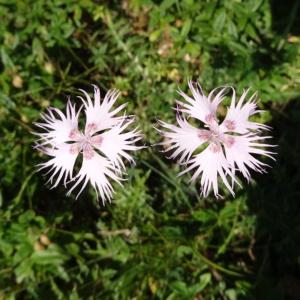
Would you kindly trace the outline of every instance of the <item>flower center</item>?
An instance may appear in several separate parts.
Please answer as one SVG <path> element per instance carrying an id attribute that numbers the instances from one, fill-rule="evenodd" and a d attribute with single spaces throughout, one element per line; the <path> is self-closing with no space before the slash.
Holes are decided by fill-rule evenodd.
<path id="1" fill-rule="evenodd" d="M 89 159 L 93 158 L 94 154 L 94 149 L 96 146 L 100 146 L 102 142 L 102 137 L 99 135 L 93 136 L 90 132 L 90 130 L 87 130 L 86 133 L 79 132 L 77 129 L 70 131 L 69 137 L 75 142 L 71 145 L 70 149 L 70 153 L 75 154 L 82 153 L 85 159 Z"/>
<path id="2" fill-rule="evenodd" d="M 210 134 L 209 139 L 212 142 L 221 142 L 222 140 L 222 135 L 223 137 L 222 131 L 221 133 L 219 127 L 217 123 L 212 123 L 214 124 L 210 124 L 209 127 Z"/>
<path id="3" fill-rule="evenodd" d="M 222 144 L 223 144 L 228 147 L 231 147 L 234 143 L 235 142 L 234 137 L 233 137 L 226 135 L 221 131 L 219 126 L 216 120 L 212 115 L 208 115 L 206 118 L 207 124 L 207 128 L 208 126 L 209 130 L 205 135 L 210 145 L 210 150 L 215 153 L 218 152 L 222 151 Z M 227 122 L 229 123 L 225 125 L 227 125 L 231 128 L 232 128 L 236 125 L 232 122 Z"/>
<path id="4" fill-rule="evenodd" d="M 87 150 L 92 147 L 92 137 L 88 134 L 86 135 L 82 135 L 78 141 L 79 142 L 77 142 L 80 147 L 81 150 L 83 151 Z"/>
<path id="5" fill-rule="evenodd" d="M 91 159 L 94 155 L 93 151 L 93 147 L 92 138 L 89 133 L 85 135 L 83 134 L 77 143 L 79 148 L 79 152 L 83 153 L 84 158 L 89 159 Z"/>

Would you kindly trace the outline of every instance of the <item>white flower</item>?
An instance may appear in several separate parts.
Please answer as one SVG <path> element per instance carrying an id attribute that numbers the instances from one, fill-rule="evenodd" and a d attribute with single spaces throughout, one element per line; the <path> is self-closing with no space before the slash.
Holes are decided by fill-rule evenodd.
<path id="1" fill-rule="evenodd" d="M 98 87 L 94 85 L 94 100 L 91 99 L 87 92 L 81 90 L 84 94 L 86 99 L 79 97 L 82 101 L 85 112 L 85 117 L 86 121 L 84 131 L 81 131 L 78 126 L 80 113 L 82 107 L 77 111 L 69 99 L 65 114 L 57 108 L 49 108 L 47 113 L 42 115 L 43 122 L 35 124 L 44 131 L 40 133 L 33 133 L 40 137 L 35 147 L 52 158 L 50 160 L 39 165 L 39 170 L 49 168 L 47 174 L 50 173 L 49 181 L 54 189 L 62 180 L 65 186 L 70 182 L 74 184 L 69 190 L 68 195 L 77 187 L 81 184 L 81 188 L 77 196 L 81 193 L 88 183 L 90 182 L 103 203 L 108 199 L 110 202 L 114 191 L 109 179 L 111 179 L 121 184 L 122 176 L 125 170 L 124 159 L 134 163 L 132 156 L 127 151 L 135 151 L 143 147 L 134 146 L 135 142 L 141 139 L 141 133 L 136 128 L 132 131 L 125 131 L 134 121 L 134 117 L 120 116 L 116 115 L 125 107 L 126 103 L 114 109 L 113 106 L 119 96 L 119 92 L 115 90 L 109 90 L 101 102 L 100 91 Z M 82 160 L 81 167 L 77 175 L 73 176 L 73 172 L 75 163 L 78 159 Z"/>
<path id="2" fill-rule="evenodd" d="M 267 156 L 273 159 L 273 152 L 263 149 L 266 147 L 274 147 L 265 143 L 261 143 L 261 140 L 270 138 L 270 136 L 261 137 L 259 134 L 262 130 L 269 130 L 269 126 L 250 121 L 249 117 L 262 111 L 257 110 L 257 106 L 255 100 L 256 94 L 252 95 L 248 101 L 246 100 L 249 90 L 244 91 L 238 102 L 236 104 L 236 94 L 234 88 L 230 107 L 228 109 L 224 121 L 219 124 L 216 113 L 218 106 L 222 101 L 225 95 L 226 87 L 214 89 L 207 97 L 203 92 L 199 84 L 194 85 L 190 80 L 189 87 L 194 97 L 190 97 L 181 91 L 179 93 L 185 100 L 185 102 L 177 101 L 177 120 L 178 126 L 159 121 L 164 130 L 158 130 L 165 138 L 161 144 L 166 147 L 165 152 L 173 151 L 170 158 L 179 158 L 180 165 L 187 165 L 187 168 L 178 175 L 181 175 L 191 170 L 195 170 L 191 180 L 194 181 L 201 175 L 201 187 L 203 196 L 206 197 L 212 189 L 217 198 L 219 195 L 218 178 L 220 177 L 222 181 L 233 196 L 234 183 L 239 184 L 236 177 L 236 170 L 240 171 L 245 178 L 249 181 L 250 177 L 250 169 L 259 172 L 265 172 L 266 164 L 258 160 L 254 155 L 260 155 Z M 190 124 L 186 119 L 185 114 L 200 121 L 203 126 L 202 128 L 198 128 Z M 202 151 L 195 153 L 197 149 L 201 150 L 201 148 L 206 148 Z"/>

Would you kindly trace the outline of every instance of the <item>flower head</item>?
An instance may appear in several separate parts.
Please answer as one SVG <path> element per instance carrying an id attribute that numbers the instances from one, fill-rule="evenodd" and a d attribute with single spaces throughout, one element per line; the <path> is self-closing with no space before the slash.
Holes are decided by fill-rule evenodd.
<path id="1" fill-rule="evenodd" d="M 259 172 L 265 172 L 266 164 L 258 160 L 255 156 L 260 155 L 267 156 L 273 158 L 273 152 L 263 149 L 274 146 L 265 143 L 261 143 L 262 140 L 270 138 L 270 136 L 260 136 L 261 131 L 270 129 L 268 126 L 250 121 L 249 118 L 253 115 L 260 112 L 257 108 L 256 101 L 256 94 L 252 95 L 249 100 L 245 100 L 250 90 L 245 90 L 240 98 L 237 102 L 234 88 L 231 104 L 223 121 L 219 122 L 217 116 L 217 108 L 224 98 L 227 87 L 217 88 L 210 92 L 208 96 L 204 94 L 199 84 L 188 83 L 192 94 L 192 98 L 181 91 L 178 93 L 183 97 L 185 101 L 177 101 L 178 106 L 177 111 L 177 120 L 178 126 L 161 121 L 159 121 L 161 125 L 164 129 L 159 131 L 165 138 L 161 144 L 165 146 L 166 151 L 173 151 L 170 158 L 179 158 L 179 163 L 188 167 L 178 175 L 181 175 L 191 170 L 195 170 L 191 180 L 194 181 L 201 175 L 201 187 L 203 196 L 206 197 L 212 189 L 217 198 L 219 195 L 218 178 L 220 178 L 232 195 L 234 195 L 234 183 L 239 184 L 236 177 L 236 171 L 240 171 L 245 178 L 249 181 L 250 177 L 250 169 Z M 202 128 L 197 128 L 188 122 L 185 115 L 197 119 L 202 124 Z M 199 148 L 204 148 L 203 151 L 196 153 Z"/>
<path id="2" fill-rule="evenodd" d="M 126 106 L 126 103 L 114 109 L 113 106 L 119 96 L 119 92 L 115 90 L 109 90 L 101 102 L 100 91 L 98 87 L 94 85 L 94 99 L 92 100 L 88 93 L 82 89 L 85 98 L 79 97 L 84 105 L 76 111 L 75 105 L 68 100 L 65 114 L 60 110 L 56 108 L 49 108 L 46 114 L 42 114 L 43 122 L 35 124 L 44 131 L 40 133 L 34 133 L 40 138 L 36 143 L 36 148 L 47 155 L 51 157 L 48 161 L 39 165 L 39 170 L 47 168 L 50 175 L 49 181 L 54 189 L 62 180 L 66 187 L 69 182 L 74 184 L 69 190 L 68 195 L 77 187 L 81 185 L 78 196 L 86 186 L 89 181 L 99 197 L 99 193 L 103 203 L 107 200 L 111 200 L 114 191 L 109 179 L 116 181 L 121 185 L 122 175 L 125 170 L 124 159 L 134 163 L 132 156 L 127 151 L 136 151 L 142 147 L 135 146 L 135 142 L 141 139 L 140 131 L 136 129 L 132 131 L 126 131 L 127 127 L 134 122 L 134 118 L 125 115 L 121 116 L 116 115 Z M 79 128 L 79 118 L 82 107 L 84 108 L 86 122 L 83 132 Z M 77 175 L 73 176 L 74 165 L 77 160 L 82 160 L 80 169 Z"/>

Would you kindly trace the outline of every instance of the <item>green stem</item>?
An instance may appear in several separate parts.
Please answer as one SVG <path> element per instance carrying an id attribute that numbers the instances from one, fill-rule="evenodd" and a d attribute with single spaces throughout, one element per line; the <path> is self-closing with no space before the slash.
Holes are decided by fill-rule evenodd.
<path id="1" fill-rule="evenodd" d="M 17 195 L 13 200 L 16 204 L 19 204 L 20 201 L 27 186 L 29 182 L 32 177 L 36 172 L 37 171 L 32 171 L 25 179 Z"/>
<path id="2" fill-rule="evenodd" d="M 223 244 L 219 247 L 216 257 L 217 257 L 221 254 L 225 252 L 227 247 L 234 235 L 234 231 L 236 226 L 239 214 L 240 201 L 239 203 L 238 201 L 236 208 L 236 212 L 235 217 L 233 221 L 232 227 L 228 235 Z"/>

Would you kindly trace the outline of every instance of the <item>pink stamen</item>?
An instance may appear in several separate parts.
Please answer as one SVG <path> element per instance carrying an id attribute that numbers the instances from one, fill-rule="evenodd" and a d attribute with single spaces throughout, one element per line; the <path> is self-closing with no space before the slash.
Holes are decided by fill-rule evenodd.
<path id="1" fill-rule="evenodd" d="M 92 159 L 94 155 L 94 151 L 90 148 L 86 149 L 83 151 L 83 157 L 88 160 Z"/>
<path id="2" fill-rule="evenodd" d="M 77 137 L 78 137 L 79 132 L 78 131 L 77 129 L 72 129 L 69 134 L 69 138 L 74 139 Z"/>
<path id="3" fill-rule="evenodd" d="M 95 136 L 91 138 L 91 143 L 94 144 L 100 145 L 102 143 L 103 139 L 103 137 L 99 135 Z"/>
<path id="4" fill-rule="evenodd" d="M 220 144 L 212 143 L 211 143 L 209 147 L 209 148 L 213 153 L 217 153 L 221 151 L 221 147 Z"/>
<path id="5" fill-rule="evenodd" d="M 230 136 L 226 136 L 224 140 L 225 145 L 229 148 L 233 146 L 235 142 L 235 141 L 234 137 Z"/>
<path id="6" fill-rule="evenodd" d="M 88 133 L 92 131 L 95 131 L 97 129 L 97 125 L 94 123 L 89 123 L 86 128 L 86 132 Z"/>
<path id="7" fill-rule="evenodd" d="M 211 124 L 215 122 L 216 120 L 215 121 L 215 116 L 212 114 L 210 114 L 205 117 L 205 121 L 209 124 Z"/>
<path id="8" fill-rule="evenodd" d="M 78 154 L 79 152 L 79 148 L 77 144 L 78 143 L 75 143 L 71 145 L 69 150 L 70 154 L 75 155 L 73 154 Z"/>
<path id="9" fill-rule="evenodd" d="M 225 120 L 224 124 L 227 129 L 231 131 L 235 130 L 236 126 L 235 121 L 231 120 Z"/>
<path id="10" fill-rule="evenodd" d="M 199 129 L 198 132 L 197 137 L 198 135 L 199 139 L 203 140 L 207 140 L 209 139 L 211 134 L 210 131 L 204 130 Z"/>

